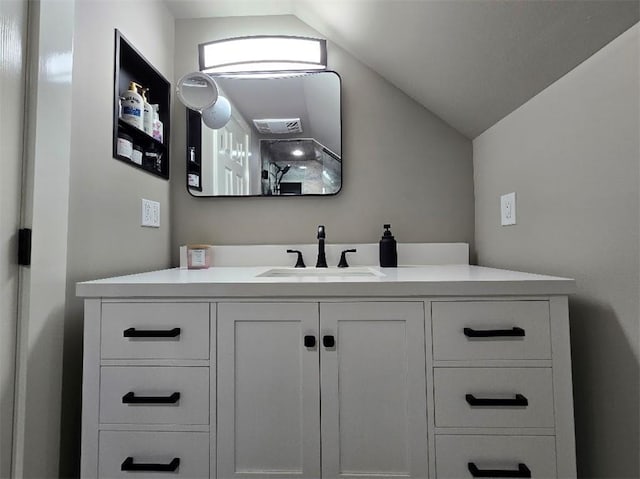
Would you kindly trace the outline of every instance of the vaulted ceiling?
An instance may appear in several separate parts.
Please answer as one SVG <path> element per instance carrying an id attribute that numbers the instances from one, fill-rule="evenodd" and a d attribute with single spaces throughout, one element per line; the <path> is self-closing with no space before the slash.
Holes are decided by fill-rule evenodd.
<path id="1" fill-rule="evenodd" d="M 520 106 L 640 20 L 640 2 L 632 0 L 166 0 L 176 18 L 293 14 L 353 55 L 469 138 L 475 137 Z"/>

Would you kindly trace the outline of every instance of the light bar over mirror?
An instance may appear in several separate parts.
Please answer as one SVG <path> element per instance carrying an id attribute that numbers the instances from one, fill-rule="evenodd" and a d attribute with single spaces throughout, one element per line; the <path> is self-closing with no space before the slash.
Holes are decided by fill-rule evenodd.
<path id="1" fill-rule="evenodd" d="M 298 71 L 325 70 L 327 65 L 326 41 L 322 39 L 290 36 L 251 36 L 233 38 L 215 41 L 199 45 L 199 54 L 200 70 L 209 73 L 271 72 L 280 71 Z"/>

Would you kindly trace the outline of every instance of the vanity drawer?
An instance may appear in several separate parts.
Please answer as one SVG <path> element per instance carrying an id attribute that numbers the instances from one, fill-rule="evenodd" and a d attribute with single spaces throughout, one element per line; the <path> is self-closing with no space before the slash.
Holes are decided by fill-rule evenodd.
<path id="1" fill-rule="evenodd" d="M 209 318 L 209 303 L 103 303 L 101 323 L 101 358 L 106 359 L 208 359 L 210 339 Z"/>
<path id="2" fill-rule="evenodd" d="M 209 367 L 149 367 L 109 366 L 101 368 L 100 389 L 100 423 L 140 424 L 181 424 L 186 425 L 209 424 Z"/>
<path id="3" fill-rule="evenodd" d="M 541 427 L 554 428 L 554 416 L 552 382 L 552 368 L 434 368 L 435 405 L 435 427 Z"/>
<path id="4" fill-rule="evenodd" d="M 549 312 L 548 301 L 461 301 L 459 302 L 432 302 L 433 351 L 435 360 L 527 359 L 551 359 Z"/>
<path id="5" fill-rule="evenodd" d="M 436 478 L 441 479 L 456 479 L 478 477 L 513 477 L 556 478 L 556 464 L 555 437 L 551 436 L 464 436 L 442 435 L 436 437 Z M 498 471 L 519 471 L 522 475 L 479 475 L 489 470 Z M 474 467 L 478 469 L 474 476 L 471 471 Z M 530 471 L 530 476 L 526 475 L 526 470 Z"/>
<path id="6" fill-rule="evenodd" d="M 210 477 L 209 470 L 209 434 L 192 432 L 140 432 L 118 431 L 101 431 L 99 435 L 99 448 L 98 477 L 104 479 L 126 478 L 147 479 L 162 477 L 200 479 Z M 157 470 L 158 466 L 168 468 L 169 470 Z M 123 469 L 129 469 L 138 469 L 133 471 Z"/>

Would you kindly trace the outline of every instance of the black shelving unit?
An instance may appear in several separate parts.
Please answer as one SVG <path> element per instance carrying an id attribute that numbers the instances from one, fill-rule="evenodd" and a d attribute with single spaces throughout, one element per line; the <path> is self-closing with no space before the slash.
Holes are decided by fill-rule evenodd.
<path id="1" fill-rule="evenodd" d="M 201 113 L 187 108 L 187 125 L 189 125 L 187 129 L 187 150 L 186 154 L 187 162 L 187 184 L 189 189 L 202 192 L 201 139 L 201 128 L 195 128 L 196 125 L 201 126 Z M 197 186 L 191 183 L 190 179 L 197 177 Z"/>
<path id="2" fill-rule="evenodd" d="M 145 59 L 116 28 L 115 33 L 114 86 L 113 119 L 113 158 L 125 162 L 134 167 L 165 179 L 169 179 L 169 165 L 170 113 L 171 83 Z M 123 93 L 127 91 L 131 80 L 149 89 L 149 103 L 159 105 L 159 118 L 163 125 L 163 141 L 161 142 L 141 130 L 119 118 L 120 107 L 119 100 Z M 133 138 L 133 144 L 142 147 L 143 151 L 155 153 L 155 155 L 143 155 L 142 165 L 137 164 L 130 159 L 117 154 L 118 133 L 125 133 Z M 156 156 L 157 160 L 151 157 Z"/>

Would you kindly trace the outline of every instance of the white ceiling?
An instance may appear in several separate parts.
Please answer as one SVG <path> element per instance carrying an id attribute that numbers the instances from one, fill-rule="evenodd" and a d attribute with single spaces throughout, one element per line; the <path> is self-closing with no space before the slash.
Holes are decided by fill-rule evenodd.
<path id="1" fill-rule="evenodd" d="M 636 0 L 166 0 L 176 18 L 197 18 L 219 16 L 269 15 L 293 14 L 353 55 L 469 138 L 474 138 L 583 61 L 631 26 L 640 20 L 640 3 Z"/>

